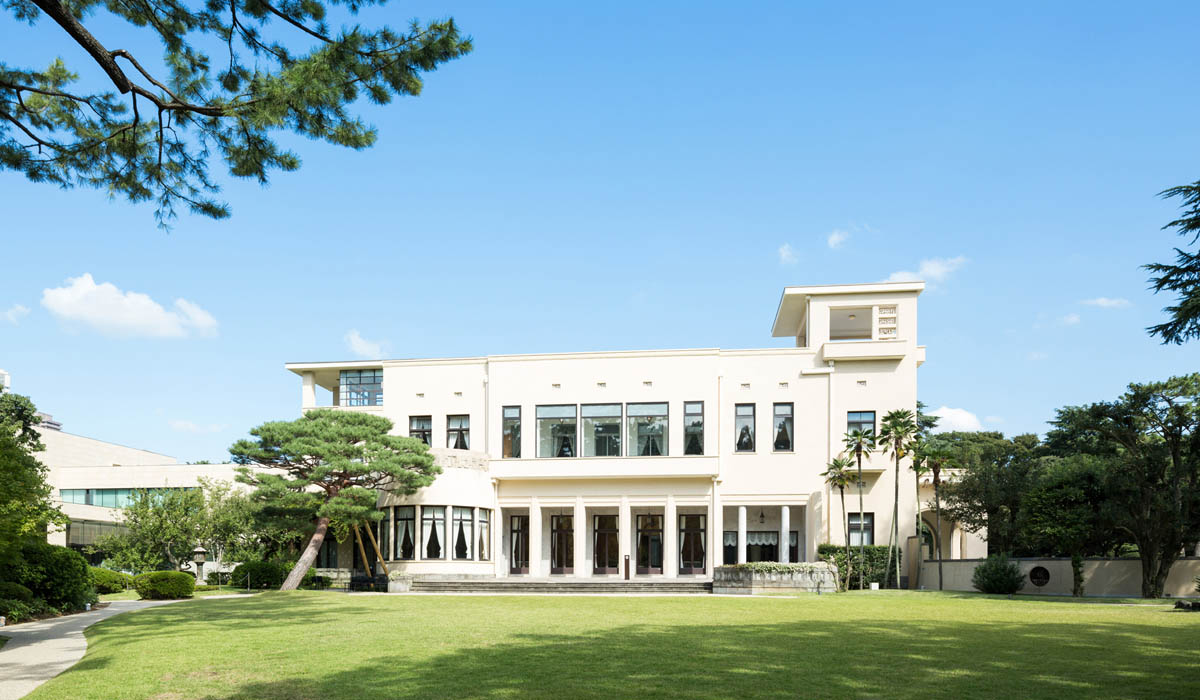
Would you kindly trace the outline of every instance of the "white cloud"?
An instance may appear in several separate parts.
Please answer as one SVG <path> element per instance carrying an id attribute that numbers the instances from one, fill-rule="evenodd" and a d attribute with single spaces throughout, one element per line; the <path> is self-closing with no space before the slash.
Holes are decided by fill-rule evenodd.
<path id="1" fill-rule="evenodd" d="M 1116 298 L 1098 297 L 1096 298 L 1083 300 L 1081 304 L 1109 309 L 1118 308 L 1126 308 L 1132 306 L 1129 300 L 1122 298 Z"/>
<path id="2" fill-rule="evenodd" d="M 172 429 L 177 431 L 198 434 L 218 433 L 228 428 L 228 425 L 220 424 L 198 424 L 194 422 L 186 420 L 177 420 L 173 419 L 168 422 Z"/>
<path id="3" fill-rule="evenodd" d="M 836 229 L 828 235 L 827 240 L 828 247 L 832 249 L 840 248 L 850 236 L 849 232 L 840 229 Z"/>
<path id="4" fill-rule="evenodd" d="M 920 261 L 917 272 L 903 270 L 892 273 L 885 281 L 890 282 L 917 281 L 921 280 L 933 283 L 942 282 L 952 273 L 964 265 L 967 261 L 966 256 L 959 256 L 952 258 L 931 258 Z"/>
<path id="5" fill-rule="evenodd" d="M 780 264 L 787 265 L 791 265 L 797 263 L 797 258 L 793 249 L 788 243 L 785 243 L 778 248 L 778 255 Z"/>
<path id="6" fill-rule="evenodd" d="M 69 278 L 63 287 L 43 289 L 41 304 L 61 320 L 81 323 L 108 335 L 166 338 L 184 338 L 192 335 L 211 336 L 216 334 L 218 324 L 214 317 L 198 305 L 183 299 L 176 299 L 171 311 L 166 309 L 146 294 L 123 291 L 111 283 L 97 284 L 88 272 L 76 278 Z"/>
<path id="7" fill-rule="evenodd" d="M 383 352 L 383 344 L 378 342 L 373 342 L 362 337 L 356 329 L 352 329 L 344 337 L 346 343 L 351 352 L 364 359 L 381 359 Z"/>
<path id="8" fill-rule="evenodd" d="M 1064 316 L 1059 319 L 1060 323 L 1064 325 L 1078 325 L 1081 321 L 1081 317 L 1075 313 L 1071 313 Z"/>
<path id="9" fill-rule="evenodd" d="M 14 304 L 12 307 L 0 314 L 0 318 L 12 324 L 17 324 L 22 317 L 29 314 L 30 310 L 26 307 L 20 304 Z"/>
<path id="10" fill-rule="evenodd" d="M 964 409 L 942 406 L 930 413 L 940 418 L 935 432 L 963 431 L 980 431 L 984 428 L 976 415 Z"/>

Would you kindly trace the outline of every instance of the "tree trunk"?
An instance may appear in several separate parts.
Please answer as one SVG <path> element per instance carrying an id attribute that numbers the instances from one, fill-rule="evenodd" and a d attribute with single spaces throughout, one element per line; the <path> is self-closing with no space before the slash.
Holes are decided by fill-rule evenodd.
<path id="1" fill-rule="evenodd" d="M 317 522 L 317 527 L 307 546 L 283 583 L 280 590 L 285 591 L 296 590 L 304 576 L 315 561 L 326 535 L 330 522 L 329 517 L 320 517 Z"/>
<path id="2" fill-rule="evenodd" d="M 364 568 L 364 572 L 367 576 L 371 576 L 373 573 L 369 558 L 366 556 L 366 552 L 362 540 L 361 534 L 358 525 L 354 525 L 353 530 L 355 538 Z"/>
<path id="3" fill-rule="evenodd" d="M 845 504 L 845 498 L 844 487 L 839 487 L 841 502 L 841 509 L 843 514 L 844 534 L 844 543 L 846 555 L 845 561 L 846 565 L 844 590 L 849 590 L 852 569 L 851 560 L 849 537 L 848 519 Z"/>
<path id="4" fill-rule="evenodd" d="M 915 470 L 915 531 L 917 539 L 917 562 L 915 562 L 916 581 L 909 587 L 912 589 L 920 589 L 921 574 L 923 559 L 922 520 L 921 516 L 920 491 L 920 473 Z M 913 465 L 916 466 L 915 460 Z"/>
<path id="5" fill-rule="evenodd" d="M 376 555 L 386 576 L 389 572 L 386 561 L 381 552 L 371 527 L 364 526 L 364 529 L 367 534 Z"/>
<path id="6" fill-rule="evenodd" d="M 863 483 L 862 476 L 862 457 L 861 450 L 856 451 L 858 484 L 857 484 L 859 499 L 859 523 L 858 527 L 860 534 L 860 546 L 859 550 L 860 558 L 860 570 L 859 574 L 860 584 L 860 590 L 865 590 L 865 575 L 866 571 L 865 562 L 864 511 Z"/>
<path id="7" fill-rule="evenodd" d="M 1083 556 L 1077 552 L 1071 555 L 1071 561 L 1073 580 L 1072 597 L 1081 597 L 1084 595 L 1083 572 Z"/>
<path id="8" fill-rule="evenodd" d="M 898 448 L 895 453 L 895 469 L 894 502 L 892 524 L 894 543 L 896 548 L 895 557 L 895 574 L 896 576 L 895 585 L 898 590 L 900 586 L 901 563 L 900 558 L 898 515 L 899 493 L 900 455 Z"/>
<path id="9" fill-rule="evenodd" d="M 934 481 L 935 498 L 936 528 L 936 536 L 935 544 L 937 551 L 938 573 L 938 591 L 943 590 L 943 576 L 942 549 L 940 541 L 940 486 L 938 476 L 935 472 Z"/>

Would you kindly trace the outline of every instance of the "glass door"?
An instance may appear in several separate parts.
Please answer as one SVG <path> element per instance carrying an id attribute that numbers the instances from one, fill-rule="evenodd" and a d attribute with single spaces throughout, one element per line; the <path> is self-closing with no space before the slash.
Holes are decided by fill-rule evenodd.
<path id="1" fill-rule="evenodd" d="M 637 574 L 661 574 L 663 570 L 663 519 L 661 515 L 637 515 L 638 542 L 637 551 Z"/>
<path id="2" fill-rule="evenodd" d="M 511 546 L 510 573 L 515 574 L 529 574 L 529 515 L 512 515 L 510 521 L 510 542 Z"/>
<path id="3" fill-rule="evenodd" d="M 611 574 L 620 573 L 619 562 L 619 531 L 617 515 L 595 515 L 594 520 L 594 531 L 595 535 L 594 552 L 594 574 Z"/>
<path id="4" fill-rule="evenodd" d="M 706 515 L 686 515 L 679 515 L 680 549 L 679 574 L 703 574 L 705 570 L 705 537 L 706 533 L 705 524 Z"/>
<path id="5" fill-rule="evenodd" d="M 551 520 L 551 574 L 573 574 L 574 549 L 573 542 L 574 537 L 573 516 L 569 515 L 552 515 Z"/>

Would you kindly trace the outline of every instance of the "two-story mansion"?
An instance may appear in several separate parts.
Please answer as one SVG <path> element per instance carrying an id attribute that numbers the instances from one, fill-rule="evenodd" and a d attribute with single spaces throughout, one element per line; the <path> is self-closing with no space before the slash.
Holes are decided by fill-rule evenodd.
<path id="1" fill-rule="evenodd" d="M 919 282 L 786 287 L 775 316 L 772 336 L 792 339 L 794 347 L 744 350 L 700 349 L 498 356 L 446 359 L 290 363 L 285 366 L 302 378 L 302 410 L 327 403 L 342 410 L 371 412 L 393 420 L 396 433 L 419 438 L 430 444 L 444 470 L 432 485 L 408 497 L 384 493 L 379 540 L 390 569 L 413 574 L 552 577 L 625 577 L 684 577 L 706 577 L 721 563 L 815 561 L 819 542 L 843 543 L 846 525 L 852 542 L 887 544 L 894 496 L 891 456 L 877 454 L 864 462 L 865 516 L 858 520 L 857 488 L 847 490 L 847 513 L 820 475 L 841 451 L 848 428 L 874 428 L 887 411 L 917 406 L 917 370 L 926 357 L 917 337 Z M 914 530 L 915 478 L 906 461 L 900 477 L 900 543 Z M 328 568 L 362 568 L 358 551 L 346 542 L 325 547 L 318 565 Z"/>

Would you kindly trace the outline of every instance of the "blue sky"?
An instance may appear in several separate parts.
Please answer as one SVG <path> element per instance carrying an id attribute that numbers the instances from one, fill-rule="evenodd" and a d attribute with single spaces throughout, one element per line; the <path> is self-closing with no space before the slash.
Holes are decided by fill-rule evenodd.
<path id="1" fill-rule="evenodd" d="M 920 273 L 932 283 L 921 299 L 920 338 L 930 358 L 920 372 L 920 395 L 930 406 L 957 409 L 1005 433 L 1043 430 L 1055 407 L 1112 398 L 1125 384 L 1196 370 L 1200 346 L 1163 347 L 1143 333 L 1170 299 L 1150 295 L 1140 264 L 1167 258 L 1176 237 L 1160 229 L 1178 210 L 1155 193 L 1200 178 L 1197 130 L 1200 8 L 1193 3 L 1056 3 L 1054 8 L 809 4 L 647 3 L 482 3 L 410 2 L 366 14 L 368 23 L 452 15 L 475 40 L 476 52 L 428 76 L 424 95 L 362 110 L 379 131 L 378 145 L 361 153 L 289 138 L 305 162 L 297 173 L 276 175 L 269 187 L 224 179 L 234 218 L 220 223 L 183 214 L 169 234 L 155 228 L 151 210 L 81 190 L 65 192 L 0 172 L 3 258 L 0 264 L 0 367 L 12 373 L 14 385 L 73 432 L 192 459 L 224 459 L 226 447 L 258 422 L 297 415 L 300 380 L 282 367 L 286 361 L 354 359 L 351 330 L 391 358 L 681 347 L 765 347 L 788 344 L 768 334 L 780 291 L 785 285 L 880 281 L 900 271 Z M 43 65 L 58 54 L 91 72 L 51 23 L 26 28 L 5 17 L 0 22 L 9 64 Z M 95 30 L 109 45 L 137 45 L 118 24 L 99 22 Z"/>

